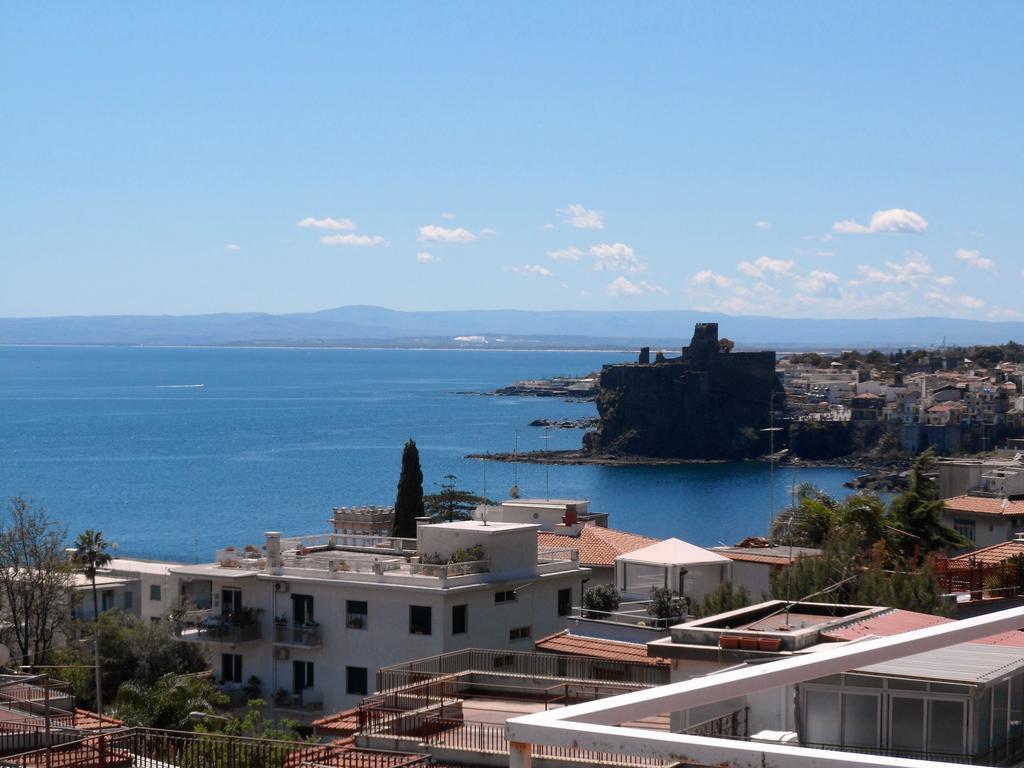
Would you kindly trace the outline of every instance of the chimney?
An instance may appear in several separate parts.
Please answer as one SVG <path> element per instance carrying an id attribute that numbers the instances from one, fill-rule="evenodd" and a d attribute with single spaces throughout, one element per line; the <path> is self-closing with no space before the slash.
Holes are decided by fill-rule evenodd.
<path id="1" fill-rule="evenodd" d="M 281 532 L 265 532 L 265 537 L 267 557 L 267 571 L 271 573 L 280 574 L 283 563 L 281 556 Z"/>

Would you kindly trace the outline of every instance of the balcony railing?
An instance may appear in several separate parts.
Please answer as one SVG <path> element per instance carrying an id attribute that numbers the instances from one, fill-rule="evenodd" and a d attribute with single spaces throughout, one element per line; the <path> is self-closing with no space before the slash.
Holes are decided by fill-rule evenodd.
<path id="1" fill-rule="evenodd" d="M 219 623 L 203 624 L 183 628 L 180 635 L 176 635 L 182 640 L 189 641 L 227 643 L 232 644 L 254 641 L 261 639 L 261 629 L 259 624 L 235 625 L 228 622 Z"/>
<path id="2" fill-rule="evenodd" d="M 274 642 L 278 644 L 293 645 L 308 647 L 317 647 L 322 645 L 322 625 L 315 624 L 276 623 Z"/>

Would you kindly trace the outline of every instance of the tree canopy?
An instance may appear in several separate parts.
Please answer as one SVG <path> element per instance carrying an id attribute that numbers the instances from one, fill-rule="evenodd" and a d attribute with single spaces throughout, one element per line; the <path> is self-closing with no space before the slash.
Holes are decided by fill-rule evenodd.
<path id="1" fill-rule="evenodd" d="M 492 500 L 476 494 L 471 491 L 458 488 L 454 482 L 458 479 L 453 475 L 447 475 L 439 493 L 423 496 L 425 514 L 431 518 L 432 522 L 450 522 L 470 519 L 474 510 L 482 504 L 495 504 Z"/>
<path id="2" fill-rule="evenodd" d="M 421 469 L 418 449 L 414 440 L 409 439 L 403 448 L 400 477 L 398 482 L 393 529 L 393 535 L 397 537 L 413 538 L 416 534 L 416 518 L 424 515 L 423 482 L 423 474 Z"/>

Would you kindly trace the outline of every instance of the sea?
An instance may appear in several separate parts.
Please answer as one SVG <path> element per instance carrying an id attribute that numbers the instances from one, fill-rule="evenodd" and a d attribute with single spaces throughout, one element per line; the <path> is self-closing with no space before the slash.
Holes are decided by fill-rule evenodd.
<path id="1" fill-rule="evenodd" d="M 524 497 L 590 499 L 593 509 L 608 512 L 611 527 L 711 546 L 766 532 L 772 515 L 769 466 L 758 462 L 625 467 L 513 464 L 465 458 L 467 454 L 512 451 L 555 450 L 579 447 L 582 431 L 528 427 L 535 418 L 570 420 L 596 415 L 595 404 L 547 398 L 478 396 L 518 380 L 585 374 L 635 356 L 618 352 L 548 351 L 90 347 L 0 347 L 0 498 L 24 496 L 66 527 L 70 538 L 86 527 L 101 530 L 120 556 L 195 562 L 211 560 L 217 547 L 261 543 L 266 530 L 306 533 L 325 531 L 333 506 L 393 504 L 403 446 L 411 437 L 419 447 L 426 493 L 437 492 L 450 474 L 458 486 L 500 501 L 517 484 Z M 777 468 L 775 507 L 784 507 L 793 483 L 808 482 L 834 495 L 847 493 L 843 486 L 855 473 L 844 468 L 801 468 L 797 473 Z"/>

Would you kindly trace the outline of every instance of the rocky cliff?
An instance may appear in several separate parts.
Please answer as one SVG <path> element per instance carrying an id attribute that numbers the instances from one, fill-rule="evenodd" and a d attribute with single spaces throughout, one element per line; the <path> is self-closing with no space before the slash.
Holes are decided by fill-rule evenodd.
<path id="1" fill-rule="evenodd" d="M 697 324 L 690 346 L 683 349 L 681 357 L 666 359 L 660 353 L 652 364 L 647 349 L 641 352 L 639 363 L 604 366 L 600 374 L 597 401 L 600 423 L 598 430 L 585 436 L 584 448 L 591 453 L 689 459 L 741 459 L 765 453 L 763 428 L 768 427 L 771 392 L 780 392 L 774 399 L 777 408 L 782 406 L 781 387 L 775 374 L 775 352 L 738 353 L 725 351 L 729 345 L 719 343 L 717 323 Z"/>

